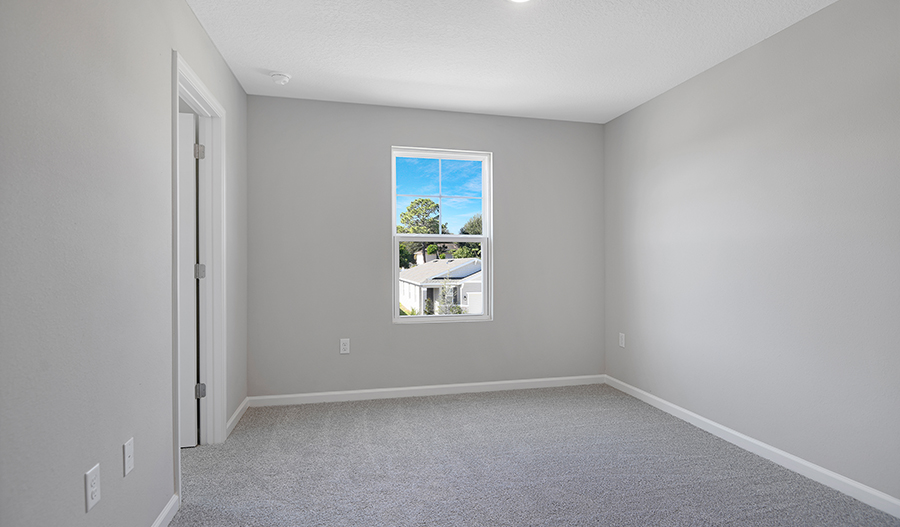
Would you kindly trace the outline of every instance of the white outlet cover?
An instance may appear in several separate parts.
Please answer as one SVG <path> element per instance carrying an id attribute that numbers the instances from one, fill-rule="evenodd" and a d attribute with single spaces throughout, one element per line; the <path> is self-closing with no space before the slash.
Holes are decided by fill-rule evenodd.
<path id="1" fill-rule="evenodd" d="M 625 348 L 625 334 L 623 333 L 619 333 L 619 346 L 623 348 Z"/>
<path id="2" fill-rule="evenodd" d="M 124 475 L 126 476 L 133 470 L 134 466 L 134 439 L 130 438 L 123 446 L 124 468 Z"/>
<path id="3" fill-rule="evenodd" d="M 340 341 L 340 354 L 349 354 L 350 352 L 350 339 L 348 338 L 342 338 Z"/>
<path id="4" fill-rule="evenodd" d="M 101 496 L 100 487 L 100 475 L 99 473 L 100 467 L 99 463 L 85 473 L 85 488 L 86 512 L 90 511 L 93 506 L 100 501 Z"/>

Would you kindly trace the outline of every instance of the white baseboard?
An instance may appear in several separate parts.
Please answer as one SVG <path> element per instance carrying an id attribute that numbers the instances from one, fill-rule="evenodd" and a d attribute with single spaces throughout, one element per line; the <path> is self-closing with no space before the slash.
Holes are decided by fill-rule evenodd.
<path id="1" fill-rule="evenodd" d="M 176 494 L 172 496 L 172 497 L 154 522 L 151 527 L 167 527 L 179 509 L 180 505 L 180 497 Z"/>
<path id="2" fill-rule="evenodd" d="M 250 407 L 308 404 L 314 403 L 351 401 L 441 395 L 524 389 L 596 384 L 604 384 L 606 375 L 586 375 L 580 376 L 470 383 L 437 385 L 413 387 L 324 392 L 315 393 L 248 397 Z"/>
<path id="3" fill-rule="evenodd" d="M 900 499 L 894 497 L 805 460 L 717 423 L 635 387 L 611 377 L 605 376 L 608 385 L 617 389 L 750 452 L 774 462 L 788 469 L 834 489 L 895 517 L 900 517 Z"/>
<path id="4" fill-rule="evenodd" d="M 234 428 L 240 420 L 250 405 L 250 398 L 246 397 L 245 398 L 227 422 L 226 427 L 226 438 L 230 435 Z"/>

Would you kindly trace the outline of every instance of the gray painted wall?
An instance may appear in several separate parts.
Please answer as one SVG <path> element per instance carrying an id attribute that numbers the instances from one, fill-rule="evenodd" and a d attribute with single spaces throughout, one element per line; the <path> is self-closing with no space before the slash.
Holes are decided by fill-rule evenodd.
<path id="1" fill-rule="evenodd" d="M 229 121 L 227 158 L 229 302 L 229 409 L 233 412 L 246 394 L 246 96 L 183 0 L 68 2 L 37 0 L 6 0 L 0 6 L 0 245 L 0 522 L 4 526 L 151 525 L 174 493 L 172 394 L 172 48 L 178 49 L 226 108 Z M 83 474 L 97 462 L 101 464 L 102 500 L 87 514 L 84 510 Z M 122 444 L 132 436 L 135 442 L 135 468 L 125 479 L 122 475 Z"/>
<path id="2" fill-rule="evenodd" d="M 603 332 L 602 126 L 596 125 L 250 96 L 249 101 L 250 236 L 249 395 L 282 394 L 593 374 L 601 373 Z M 391 319 L 391 145 L 480 150 L 494 152 L 495 317 L 492 322 L 393 326 Z M 338 352 L 340 337 L 351 337 L 351 355 L 342 357 Z"/>
<path id="3" fill-rule="evenodd" d="M 846 0 L 833 5 L 606 125 L 605 205 L 606 255 L 606 373 L 743 433 L 887 493 L 900 498 L 900 348 L 900 206 L 900 3 L 893 0 Z M 618 348 L 618 332 L 627 333 L 627 349 Z"/>

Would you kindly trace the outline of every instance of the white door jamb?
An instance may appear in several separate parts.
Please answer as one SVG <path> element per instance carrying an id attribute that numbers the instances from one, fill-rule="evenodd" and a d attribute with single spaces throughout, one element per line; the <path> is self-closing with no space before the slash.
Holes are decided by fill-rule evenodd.
<path id="1" fill-rule="evenodd" d="M 172 138 L 173 174 L 173 383 L 174 462 L 176 467 L 176 493 L 181 496 L 179 425 L 179 314 L 177 298 L 181 287 L 177 272 L 180 255 L 178 251 L 178 235 L 179 229 L 177 179 L 177 119 L 179 98 L 188 104 L 200 117 L 199 135 L 205 142 L 205 163 L 201 163 L 198 218 L 201 228 L 199 233 L 200 255 L 206 265 L 206 278 L 200 281 L 201 316 L 199 329 L 201 345 L 199 366 L 200 380 L 207 385 L 207 397 L 200 400 L 200 444 L 223 443 L 226 438 L 226 353 L 225 228 L 225 145 L 226 117 L 224 108 L 179 54 L 173 50 Z"/>

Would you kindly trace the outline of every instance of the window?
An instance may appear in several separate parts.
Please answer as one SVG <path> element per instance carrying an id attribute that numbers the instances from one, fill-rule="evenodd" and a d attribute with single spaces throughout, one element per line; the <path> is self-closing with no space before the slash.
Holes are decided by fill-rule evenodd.
<path id="1" fill-rule="evenodd" d="M 404 147 L 392 147 L 392 169 L 393 319 L 395 323 L 444 322 L 492 320 L 491 287 L 491 185 L 492 153 Z"/>

